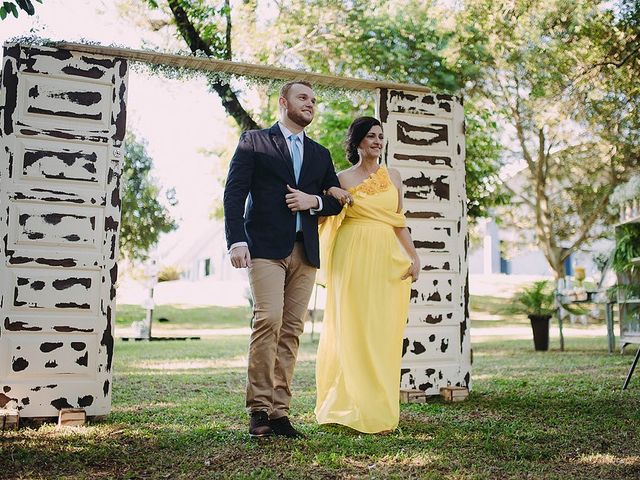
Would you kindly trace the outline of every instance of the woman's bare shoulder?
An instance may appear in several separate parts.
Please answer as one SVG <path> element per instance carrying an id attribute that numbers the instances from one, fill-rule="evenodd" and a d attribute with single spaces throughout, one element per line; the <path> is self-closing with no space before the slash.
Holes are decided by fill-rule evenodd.
<path id="1" fill-rule="evenodd" d="M 345 189 L 350 188 L 354 183 L 354 175 L 353 166 L 337 173 L 337 176 L 340 182 L 342 188 Z"/>
<path id="2" fill-rule="evenodd" d="M 338 172 L 337 175 L 338 177 L 345 176 L 349 176 L 353 173 L 354 167 L 352 166 L 350 167 L 345 169 Z"/>

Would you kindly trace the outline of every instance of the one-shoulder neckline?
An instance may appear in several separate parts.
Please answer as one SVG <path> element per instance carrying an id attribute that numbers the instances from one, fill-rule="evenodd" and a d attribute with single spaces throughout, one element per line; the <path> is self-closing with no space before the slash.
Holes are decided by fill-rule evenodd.
<path id="1" fill-rule="evenodd" d="M 363 188 L 364 186 L 373 181 L 378 177 L 379 177 L 381 172 L 383 173 L 387 171 L 385 165 L 380 165 L 376 171 L 372 173 L 366 178 L 361 182 L 347 189 L 347 191 L 351 192 L 355 192 Z M 387 177 L 388 179 L 388 174 Z"/>

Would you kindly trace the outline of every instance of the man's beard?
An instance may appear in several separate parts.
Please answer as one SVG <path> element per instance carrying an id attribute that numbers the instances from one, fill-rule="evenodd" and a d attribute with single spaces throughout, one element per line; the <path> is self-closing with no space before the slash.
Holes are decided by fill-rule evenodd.
<path id="1" fill-rule="evenodd" d="M 304 128 L 310 124 L 313 118 L 313 116 L 309 120 L 303 116 L 302 115 L 302 114 L 298 112 L 294 112 L 290 110 L 287 110 L 287 115 L 290 120 L 296 124 Z"/>

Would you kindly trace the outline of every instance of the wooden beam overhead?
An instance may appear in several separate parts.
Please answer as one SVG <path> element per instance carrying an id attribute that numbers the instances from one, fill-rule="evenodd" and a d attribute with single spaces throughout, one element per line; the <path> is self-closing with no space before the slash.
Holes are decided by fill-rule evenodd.
<path id="1" fill-rule="evenodd" d="M 60 42 L 52 45 L 59 48 L 88 53 L 122 58 L 135 61 L 158 65 L 164 65 L 200 71 L 221 72 L 242 76 L 256 77 L 286 81 L 298 80 L 307 81 L 315 85 L 354 90 L 375 90 L 383 88 L 426 93 L 432 92 L 429 88 L 418 85 L 392 82 L 368 80 L 312 73 L 297 70 L 201 57 L 171 54 L 124 48 L 64 42 Z"/>

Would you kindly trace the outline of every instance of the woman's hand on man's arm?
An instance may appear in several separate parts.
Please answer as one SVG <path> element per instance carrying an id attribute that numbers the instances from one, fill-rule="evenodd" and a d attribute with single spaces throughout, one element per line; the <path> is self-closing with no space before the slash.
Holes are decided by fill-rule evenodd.
<path id="1" fill-rule="evenodd" d="M 353 203 L 353 198 L 348 191 L 338 187 L 333 186 L 329 188 L 326 192 L 326 194 L 331 196 L 340 202 L 340 204 L 344 206 L 345 204 L 352 205 Z"/>

